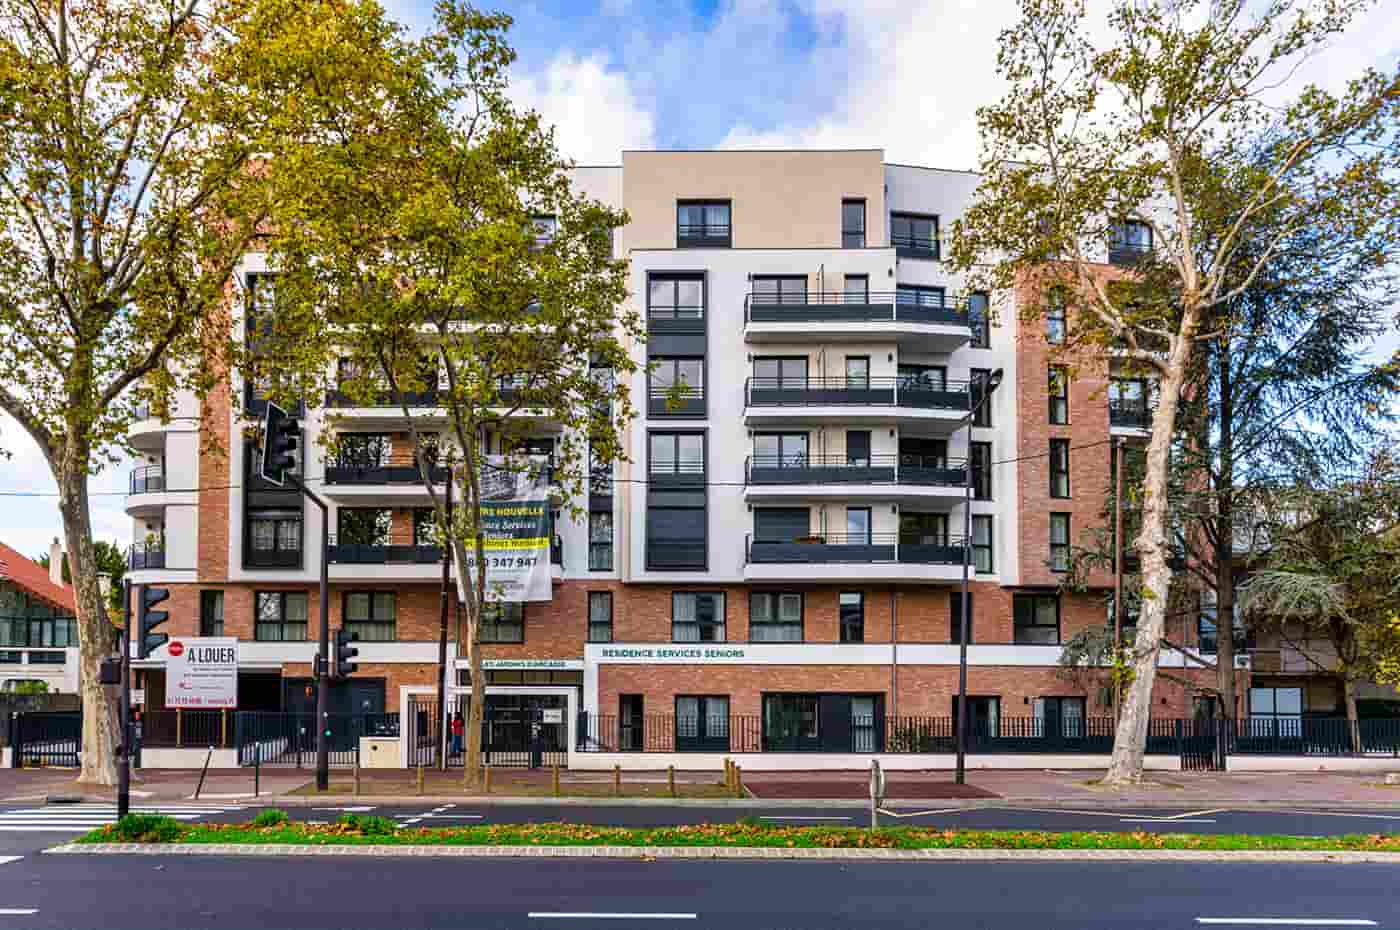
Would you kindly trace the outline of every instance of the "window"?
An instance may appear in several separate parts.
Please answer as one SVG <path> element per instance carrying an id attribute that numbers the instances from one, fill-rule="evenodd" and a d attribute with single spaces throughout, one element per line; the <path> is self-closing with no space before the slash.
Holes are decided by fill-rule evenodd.
<path id="1" fill-rule="evenodd" d="M 589 571 L 611 571 L 613 567 L 613 513 L 609 510 L 590 510 L 589 515 Z"/>
<path id="2" fill-rule="evenodd" d="M 558 223 L 556 216 L 537 216 L 532 219 L 531 230 L 532 239 L 531 246 L 531 251 L 538 250 L 548 247 L 553 241 L 557 233 Z"/>
<path id="3" fill-rule="evenodd" d="M 970 372 L 970 399 L 974 410 L 972 422 L 972 426 L 985 427 L 992 427 L 992 407 L 989 397 L 986 392 L 990 377 L 990 370 L 973 368 Z"/>
<path id="4" fill-rule="evenodd" d="M 1303 695 L 1301 687 L 1251 687 L 1249 693 L 1249 708 L 1250 716 L 1278 720 L 1285 720 L 1299 726 L 1303 712 Z"/>
<path id="5" fill-rule="evenodd" d="M 5 650 L 0 652 L 0 664 L 22 664 L 23 652 L 16 650 Z"/>
<path id="6" fill-rule="evenodd" d="M 850 466 L 865 467 L 869 466 L 871 462 L 871 430 L 848 430 L 845 437 L 846 443 L 846 464 Z"/>
<path id="7" fill-rule="evenodd" d="M 803 597 L 801 593 L 775 592 L 755 592 L 750 594 L 750 642 L 801 642 L 803 638 Z"/>
<path id="8" fill-rule="evenodd" d="M 870 545 L 872 540 L 871 528 L 872 516 L 872 511 L 870 507 L 857 508 L 847 507 L 846 512 L 846 544 L 863 545 Z"/>
<path id="9" fill-rule="evenodd" d="M 945 289 L 941 287 L 899 284 L 896 288 L 896 303 L 901 305 L 927 307 L 942 307 L 945 302 Z"/>
<path id="10" fill-rule="evenodd" d="M 926 391 L 930 392 L 947 390 L 947 371 L 946 366 L 915 364 L 898 364 L 897 369 L 898 388 L 902 391 Z"/>
<path id="11" fill-rule="evenodd" d="M 704 387 L 704 359 L 700 357 L 653 357 L 650 375 L 650 396 L 649 415 L 654 416 L 675 416 L 694 415 L 703 416 L 705 412 Z"/>
<path id="12" fill-rule="evenodd" d="M 839 634 L 841 643 L 864 643 L 864 608 L 862 592 L 844 592 L 839 595 Z"/>
<path id="13" fill-rule="evenodd" d="M 970 348 L 990 348 L 990 316 L 989 297 L 986 293 L 977 292 L 969 295 L 968 300 L 969 323 L 972 334 Z"/>
<path id="14" fill-rule="evenodd" d="M 1050 423 L 1056 425 L 1068 425 L 1068 399 L 1069 377 L 1067 369 L 1059 366 L 1051 366 L 1048 370 L 1048 391 L 1049 405 L 1048 414 Z"/>
<path id="15" fill-rule="evenodd" d="M 1045 314 L 1045 337 L 1048 344 L 1059 345 L 1064 343 L 1066 335 L 1066 294 L 1063 288 L 1055 287 L 1047 291 Z"/>
<path id="16" fill-rule="evenodd" d="M 704 451 L 704 435 L 697 433 L 670 433 L 652 432 L 650 436 L 650 474 L 655 475 L 688 475 L 703 478 L 705 470 Z"/>
<path id="17" fill-rule="evenodd" d="M 255 640 L 277 642 L 305 641 L 307 637 L 308 595 L 304 592 L 255 592 Z"/>
<path id="18" fill-rule="evenodd" d="M 804 276 L 754 276 L 752 282 L 753 302 L 765 304 L 794 304 L 799 305 L 808 303 L 807 290 L 808 278 Z"/>
<path id="19" fill-rule="evenodd" d="M 1127 220 L 1116 224 L 1110 229 L 1109 262 L 1116 265 L 1132 265 L 1152 251 L 1152 230 L 1145 222 L 1134 220 Z"/>
<path id="20" fill-rule="evenodd" d="M 1050 538 L 1049 555 L 1050 570 L 1054 572 L 1066 572 L 1069 568 L 1069 529 L 1070 515 L 1066 513 L 1050 513 L 1049 518 L 1049 534 Z"/>
<path id="21" fill-rule="evenodd" d="M 970 442 L 971 462 L 973 474 L 973 494 L 975 500 L 992 500 L 991 443 L 987 442 Z"/>
<path id="22" fill-rule="evenodd" d="M 1051 498 L 1070 498 L 1069 449 L 1069 439 L 1056 438 L 1049 441 L 1049 494 Z"/>
<path id="23" fill-rule="evenodd" d="M 224 626 L 224 591 L 201 591 L 200 637 L 222 637 Z"/>
<path id="24" fill-rule="evenodd" d="M 973 568 L 976 573 L 989 573 L 993 571 L 993 558 L 992 515 L 974 515 L 972 517 L 972 556 Z"/>
<path id="25" fill-rule="evenodd" d="M 729 699 L 725 696 L 702 696 L 678 695 L 675 700 L 676 750 L 726 751 L 729 746 Z"/>
<path id="26" fill-rule="evenodd" d="M 677 247 L 729 247 L 731 243 L 731 201 L 711 200 L 678 201 L 677 214 Z"/>
<path id="27" fill-rule="evenodd" d="M 808 508 L 757 508 L 753 511 L 754 517 L 754 539 L 763 542 L 790 542 L 808 536 L 810 532 L 809 515 Z"/>
<path id="28" fill-rule="evenodd" d="M 949 596 L 950 622 L 950 631 L 949 642 L 956 644 L 961 642 L 962 604 L 962 596 L 961 591 L 952 591 Z M 975 640 L 973 625 L 973 615 L 974 593 L 969 591 L 967 600 L 968 606 L 968 643 L 972 644 Z"/>
<path id="29" fill-rule="evenodd" d="M 28 655 L 28 662 L 30 665 L 51 664 L 64 664 L 66 661 L 66 656 L 64 652 L 60 651 L 31 651 Z"/>
<path id="30" fill-rule="evenodd" d="M 992 696 L 970 696 L 967 700 L 967 714 L 964 727 L 971 742 L 983 741 L 999 737 L 1000 698 Z M 959 695 L 953 694 L 951 700 L 951 714 L 953 721 L 957 721 L 959 714 Z"/>
<path id="31" fill-rule="evenodd" d="M 342 625 L 347 632 L 357 634 L 361 640 L 368 642 L 393 642 L 396 638 L 396 596 L 394 592 L 346 592 L 344 599 L 344 609 Z"/>
<path id="32" fill-rule="evenodd" d="M 271 566 L 294 567 L 300 563 L 301 549 L 302 517 L 300 512 L 288 510 L 270 510 L 255 509 L 247 511 L 248 545 L 246 560 L 250 566 Z"/>
<path id="33" fill-rule="evenodd" d="M 337 437 L 337 451 L 335 457 L 335 465 L 342 467 L 367 468 L 381 468 L 389 465 L 391 440 L 389 434 L 359 433 L 344 433 Z"/>
<path id="34" fill-rule="evenodd" d="M 1141 596 L 1129 591 L 1125 591 L 1123 610 L 1120 622 L 1122 643 L 1131 645 L 1136 640 L 1136 628 L 1139 620 L 1141 607 Z M 1111 629 L 1114 625 L 1114 595 L 1112 591 L 1107 596 L 1107 626 Z"/>
<path id="35" fill-rule="evenodd" d="M 865 304 L 869 302 L 869 275 L 859 275 L 847 274 L 844 278 L 844 288 L 843 299 L 846 304 Z"/>
<path id="36" fill-rule="evenodd" d="M 808 464 L 808 433 L 760 433 L 755 435 L 753 464 L 758 467 L 778 467 L 801 468 Z"/>
<path id="37" fill-rule="evenodd" d="M 337 545 L 385 546 L 389 544 L 391 521 L 391 511 L 387 509 L 359 508 L 340 508 L 337 514 Z"/>
<path id="38" fill-rule="evenodd" d="M 705 279 L 698 275 L 666 275 L 652 274 L 648 280 L 648 317 L 652 320 L 703 320 L 705 305 Z"/>
<path id="39" fill-rule="evenodd" d="M 1081 697 L 1046 697 L 1033 700 L 1033 715 L 1035 722 L 1035 735 L 1042 737 L 1059 737 L 1069 739 L 1077 739 L 1085 737 L 1085 699 Z"/>
<path id="40" fill-rule="evenodd" d="M 1199 590 L 1198 639 L 1202 653 L 1213 654 L 1218 651 L 1218 608 L 1216 591 L 1212 588 Z M 1235 656 L 1244 653 L 1248 647 L 1248 634 L 1242 620 L 1237 616 L 1233 624 L 1233 643 Z M 1125 607 L 1132 607 L 1131 602 L 1125 600 Z"/>
<path id="41" fill-rule="evenodd" d="M 491 602 L 482 605 L 478 639 L 478 643 L 523 643 L 524 605 L 519 602 Z"/>
<path id="42" fill-rule="evenodd" d="M 672 600 L 672 636 L 674 642 L 725 642 L 724 594 L 719 593 L 674 592 Z"/>
<path id="43" fill-rule="evenodd" d="M 1109 413 L 1111 426 L 1145 428 L 1149 426 L 1151 421 L 1148 403 L 1148 382 L 1144 379 L 1112 378 L 1109 384 Z"/>
<path id="44" fill-rule="evenodd" d="M 606 643 L 613 641 L 613 597 L 610 591 L 593 591 L 588 593 L 588 613 L 587 642 Z"/>
<path id="45" fill-rule="evenodd" d="M 891 226 L 891 245 L 895 247 L 899 256 L 906 257 L 938 259 L 939 255 L 938 240 L 938 216 L 908 213 L 892 213 L 890 218 Z"/>
<path id="46" fill-rule="evenodd" d="M 1059 599 L 1057 595 L 1015 594 L 1013 600 L 1014 640 L 1015 644 L 1056 644 L 1060 643 L 1059 624 Z"/>
<path id="47" fill-rule="evenodd" d="M 436 547 L 441 544 L 437 533 L 435 511 L 430 507 L 413 509 L 414 545 L 421 547 Z"/>
<path id="48" fill-rule="evenodd" d="M 846 387 L 867 388 L 870 383 L 870 356 L 845 356 L 845 365 Z"/>
<path id="49" fill-rule="evenodd" d="M 866 208 L 866 201 L 862 199 L 843 199 L 841 207 L 842 231 L 842 248 L 865 248 Z"/>
<path id="50" fill-rule="evenodd" d="M 753 366 L 755 386 L 769 389 L 796 388 L 801 389 L 807 387 L 808 375 L 808 357 L 759 357 L 754 359 Z"/>
<path id="51" fill-rule="evenodd" d="M 647 510 L 647 524 L 646 557 L 648 570 L 663 571 L 703 571 L 707 564 L 707 511 L 703 506 L 689 507 L 661 507 L 648 505 Z"/>
<path id="52" fill-rule="evenodd" d="M 899 542 L 903 545 L 932 545 L 947 546 L 949 542 L 949 517 L 948 513 L 901 511 L 899 515 Z"/>

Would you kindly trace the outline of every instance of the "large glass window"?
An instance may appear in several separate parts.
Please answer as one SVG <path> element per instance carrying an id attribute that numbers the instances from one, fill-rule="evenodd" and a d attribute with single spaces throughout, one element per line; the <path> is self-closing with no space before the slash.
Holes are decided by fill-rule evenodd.
<path id="1" fill-rule="evenodd" d="M 394 592 L 346 592 L 344 602 L 343 626 L 348 632 L 358 634 L 360 639 L 367 642 L 393 642 L 396 638 L 396 596 Z"/>
<path id="2" fill-rule="evenodd" d="M 1057 425 L 1065 425 L 1069 423 L 1068 406 L 1069 375 L 1066 368 L 1058 366 L 1051 366 L 1048 370 L 1048 411 L 1049 423 Z"/>
<path id="3" fill-rule="evenodd" d="M 750 594 L 750 642 L 801 642 L 803 638 L 803 597 L 801 593 L 787 592 L 755 592 Z"/>
<path id="4" fill-rule="evenodd" d="M 988 294 L 977 292 L 968 296 L 969 323 L 972 333 L 970 348 L 990 348 L 990 311 Z"/>
<path id="5" fill-rule="evenodd" d="M 1109 262 L 1116 265 L 1130 265 L 1141 259 L 1152 251 L 1152 230 L 1147 223 L 1136 220 L 1127 220 L 1113 225 L 1110 231 L 1109 254 Z"/>
<path id="6" fill-rule="evenodd" d="M 255 593 L 255 641 L 284 642 L 305 641 L 307 637 L 308 597 L 305 592 L 271 592 L 261 591 Z"/>
<path id="7" fill-rule="evenodd" d="M 200 637 L 222 637 L 224 633 L 224 592 L 219 590 L 207 590 L 201 592 Z"/>
<path id="8" fill-rule="evenodd" d="M 414 537 L 414 545 L 422 547 L 429 547 L 441 545 L 437 532 L 435 511 L 432 507 L 420 508 L 413 509 Z"/>
<path id="9" fill-rule="evenodd" d="M 808 463 L 808 433 L 759 433 L 754 436 L 754 465 L 761 467 L 802 467 Z"/>
<path id="10" fill-rule="evenodd" d="M 532 219 L 531 228 L 532 239 L 531 246 L 532 250 L 539 250 L 549 246 L 557 235 L 558 223 L 556 216 L 537 216 Z"/>
<path id="11" fill-rule="evenodd" d="M 842 248 L 864 248 L 866 241 L 866 201 L 862 199 L 844 199 L 842 203 Z"/>
<path id="12" fill-rule="evenodd" d="M 962 594 L 960 590 L 950 591 L 949 600 L 949 616 L 950 632 L 949 641 L 956 644 L 961 642 L 962 610 Z M 974 592 L 970 591 L 967 596 L 968 612 L 967 622 L 968 636 L 968 644 L 975 643 L 975 636 L 973 623 L 974 615 Z"/>
<path id="13" fill-rule="evenodd" d="M 975 500 L 992 500 L 992 467 L 991 442 L 971 442 L 970 446 L 972 471 L 973 475 L 973 494 Z"/>
<path id="14" fill-rule="evenodd" d="M 974 571 L 978 573 L 988 573 L 993 571 L 993 515 L 973 515 L 972 517 L 972 558 Z"/>
<path id="15" fill-rule="evenodd" d="M 1015 644 L 1056 644 L 1060 643 L 1059 620 L 1059 599 L 1057 595 L 1015 594 L 1013 600 L 1014 638 Z"/>
<path id="16" fill-rule="evenodd" d="M 732 242 L 730 201 L 697 201 L 679 201 L 677 211 L 677 247 L 728 247 Z"/>
<path id="17" fill-rule="evenodd" d="M 704 317 L 705 295 L 704 278 L 698 275 L 650 275 L 648 283 L 648 318 L 665 320 L 684 319 L 700 320 Z"/>
<path id="18" fill-rule="evenodd" d="M 945 289 L 937 286 L 898 284 L 896 288 L 896 303 L 906 305 L 936 307 L 942 307 L 945 302 Z"/>
<path id="19" fill-rule="evenodd" d="M 342 467 L 378 468 L 385 467 L 389 464 L 391 449 L 391 437 L 387 434 L 363 433 L 347 433 L 337 436 L 337 451 L 335 455 L 335 464 Z"/>
<path id="20" fill-rule="evenodd" d="M 890 218 L 891 226 L 891 245 L 895 247 L 900 254 L 912 257 L 939 258 L 938 237 L 938 216 L 932 215 L 905 213 L 892 213 Z"/>
<path id="21" fill-rule="evenodd" d="M 1068 439 L 1057 438 L 1049 440 L 1049 494 L 1051 498 L 1069 498 L 1071 494 L 1070 487 L 1069 455 L 1070 443 Z"/>
<path id="22" fill-rule="evenodd" d="M 1085 699 L 1081 697 L 1048 697 L 1033 699 L 1033 717 L 1035 721 L 1035 735 L 1044 737 L 1059 736 L 1068 739 L 1077 739 L 1085 737 Z"/>
<path id="23" fill-rule="evenodd" d="M 810 532 L 810 517 L 808 507 L 798 508 L 756 508 L 753 512 L 754 539 L 761 542 L 790 542 L 808 536 Z"/>
<path id="24" fill-rule="evenodd" d="M 752 280 L 753 302 L 765 304 L 807 304 L 807 276 L 754 276 Z"/>
<path id="25" fill-rule="evenodd" d="M 588 613 L 587 642 L 606 643 L 613 641 L 613 600 L 612 593 L 608 591 L 590 591 L 588 595 Z"/>
<path id="26" fill-rule="evenodd" d="M 972 425 L 979 427 L 992 427 L 992 407 L 991 398 L 987 395 L 986 390 L 991 374 L 989 369 L 970 369 L 970 401 L 974 409 Z"/>
<path id="27" fill-rule="evenodd" d="M 1049 553 L 1050 570 L 1054 572 L 1065 572 L 1069 570 L 1070 513 L 1050 513 L 1049 518 Z"/>
<path id="28" fill-rule="evenodd" d="M 613 513 L 609 510 L 591 510 L 589 514 L 589 571 L 611 571 L 613 567 Z"/>
<path id="29" fill-rule="evenodd" d="M 872 540 L 872 509 L 868 507 L 847 507 L 846 512 L 846 543 L 856 545 L 869 545 Z"/>
<path id="30" fill-rule="evenodd" d="M 294 564 L 301 558 L 302 515 L 299 511 L 284 510 L 252 509 L 248 511 L 249 560 L 253 565 Z"/>
<path id="31" fill-rule="evenodd" d="M 715 592 L 674 592 L 672 602 L 672 637 L 675 642 L 726 642 L 724 604 L 724 594 Z"/>
<path id="32" fill-rule="evenodd" d="M 839 596 L 839 627 L 840 643 L 864 643 L 864 605 L 862 592 L 842 592 Z"/>
<path id="33" fill-rule="evenodd" d="M 1049 290 L 1046 295 L 1045 320 L 1045 336 L 1047 343 L 1054 345 L 1064 344 L 1067 326 L 1066 309 L 1066 294 L 1063 288 L 1055 287 Z"/>
<path id="34" fill-rule="evenodd" d="M 690 414 L 704 415 L 704 359 L 700 357 L 652 357 L 650 377 L 650 416 Z"/>
<path id="35" fill-rule="evenodd" d="M 337 514 L 337 545 L 385 546 L 389 545 L 392 512 L 388 509 L 364 508 L 341 508 Z"/>
<path id="36" fill-rule="evenodd" d="M 1301 687 L 1251 687 L 1249 694 L 1249 708 L 1251 717 L 1256 717 L 1287 720 L 1300 723 L 1303 710 L 1303 692 Z"/>
<path id="37" fill-rule="evenodd" d="M 519 602 L 490 602 L 482 606 L 478 639 L 479 643 L 523 643 L 524 605 Z"/>
<path id="38" fill-rule="evenodd" d="M 704 435 L 696 433 L 668 433 L 652 432 L 650 436 L 650 472 L 654 475 L 688 475 L 703 476 L 705 470 L 704 455 Z"/>
<path id="39" fill-rule="evenodd" d="M 753 362 L 754 380 L 757 386 L 764 388 L 806 388 L 808 379 L 808 357 L 756 357 Z"/>
<path id="40" fill-rule="evenodd" d="M 848 304 L 867 304 L 870 298 L 869 275 L 860 275 L 848 274 L 844 276 L 843 289 L 843 301 Z"/>
<path id="41" fill-rule="evenodd" d="M 725 696 L 706 696 L 678 695 L 675 700 L 675 743 L 677 750 L 697 750 L 720 751 L 727 750 L 729 743 L 729 699 Z"/>

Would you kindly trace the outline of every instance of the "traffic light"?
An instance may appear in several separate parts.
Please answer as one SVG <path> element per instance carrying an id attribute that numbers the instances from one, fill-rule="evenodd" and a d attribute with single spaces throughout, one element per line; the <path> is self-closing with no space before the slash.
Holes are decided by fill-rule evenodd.
<path id="1" fill-rule="evenodd" d="M 300 439 L 300 429 L 295 418 L 269 400 L 263 425 L 260 475 L 265 481 L 280 486 L 284 485 L 288 473 L 294 473 L 297 469 L 297 450 Z"/>
<path id="2" fill-rule="evenodd" d="M 166 643 L 169 638 L 167 634 L 151 632 L 163 623 L 169 618 L 168 612 L 163 610 L 156 611 L 150 609 L 170 598 L 170 591 L 165 588 L 150 587 L 141 585 L 138 604 L 139 658 L 146 659 L 154 649 Z"/>
<path id="3" fill-rule="evenodd" d="M 357 670 L 357 664 L 353 660 L 358 654 L 359 650 L 350 644 L 359 641 L 359 635 L 341 628 L 336 631 L 333 656 L 332 671 L 332 677 L 337 678 L 348 677 Z"/>

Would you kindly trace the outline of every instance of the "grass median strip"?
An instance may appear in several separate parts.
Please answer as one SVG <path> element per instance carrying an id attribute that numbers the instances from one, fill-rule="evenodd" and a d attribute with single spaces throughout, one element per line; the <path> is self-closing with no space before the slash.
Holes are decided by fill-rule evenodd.
<path id="1" fill-rule="evenodd" d="M 402 828 L 386 818 L 346 814 L 332 824 L 291 823 L 281 811 L 264 811 L 254 822 L 241 824 L 190 824 L 148 815 L 133 815 L 79 838 L 77 844 L 139 843 L 281 845 L 717 847 L 849 849 L 1092 849 L 1238 851 L 1327 851 L 1400 852 L 1400 833 L 1321 837 L 1177 834 L 1134 832 L 960 831 L 909 826 L 874 829 L 832 826 L 781 826 L 748 819 L 737 823 L 636 828 L 557 823 L 477 825 L 441 828 Z"/>

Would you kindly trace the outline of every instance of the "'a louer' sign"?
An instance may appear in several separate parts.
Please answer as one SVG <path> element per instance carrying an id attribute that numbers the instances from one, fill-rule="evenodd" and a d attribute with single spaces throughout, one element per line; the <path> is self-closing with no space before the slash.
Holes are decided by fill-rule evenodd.
<path id="1" fill-rule="evenodd" d="M 172 639 L 168 646 L 166 697 L 166 708 L 237 709 L 237 686 L 238 654 L 237 639 L 229 637 L 206 637 L 204 638 Z"/>

